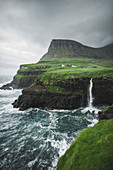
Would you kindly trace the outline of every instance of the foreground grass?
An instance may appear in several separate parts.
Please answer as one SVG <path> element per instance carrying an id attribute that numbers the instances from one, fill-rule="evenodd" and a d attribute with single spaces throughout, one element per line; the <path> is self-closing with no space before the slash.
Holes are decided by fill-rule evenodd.
<path id="1" fill-rule="evenodd" d="M 112 160 L 113 152 L 113 119 L 109 119 L 111 120 L 103 120 L 98 123 L 93 127 L 85 129 L 80 133 L 76 139 L 72 144 L 68 150 L 66 151 L 65 155 L 60 158 L 58 163 L 57 168 L 59 170 L 81 170 L 85 169 L 89 170 L 91 169 L 95 170 L 99 169 L 106 170 L 112 170 L 113 168 L 113 158 Z"/>

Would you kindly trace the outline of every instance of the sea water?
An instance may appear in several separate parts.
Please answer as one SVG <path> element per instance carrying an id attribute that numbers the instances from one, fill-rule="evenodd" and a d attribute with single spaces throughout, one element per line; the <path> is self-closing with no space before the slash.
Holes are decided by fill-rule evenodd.
<path id="1" fill-rule="evenodd" d="M 23 111 L 19 111 L 18 109 L 13 108 L 12 103 L 16 99 L 21 95 L 21 90 L 0 90 L 0 169 L 5 170 L 55 170 L 56 168 L 57 162 L 60 156 L 62 156 L 72 143 L 83 128 L 89 127 L 93 125 L 98 122 L 98 109 L 82 108 L 77 109 L 73 110 L 44 110 L 36 108 L 31 108 L 27 110 Z M 10 80 L 11 76 L 0 76 L 0 85 L 2 86 L 6 82 Z"/>

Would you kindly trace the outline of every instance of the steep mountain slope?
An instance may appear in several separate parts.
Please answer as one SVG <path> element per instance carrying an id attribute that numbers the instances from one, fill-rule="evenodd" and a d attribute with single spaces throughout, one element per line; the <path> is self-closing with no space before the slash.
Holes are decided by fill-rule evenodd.
<path id="1" fill-rule="evenodd" d="M 83 45 L 80 43 L 75 41 L 69 40 L 57 39 L 53 39 L 50 45 L 47 53 L 43 56 L 42 55 L 41 61 L 56 60 L 54 59 L 69 58 L 84 57 L 91 58 L 106 59 L 110 59 L 112 58 L 113 60 L 113 43 L 101 48 L 94 48 Z"/>

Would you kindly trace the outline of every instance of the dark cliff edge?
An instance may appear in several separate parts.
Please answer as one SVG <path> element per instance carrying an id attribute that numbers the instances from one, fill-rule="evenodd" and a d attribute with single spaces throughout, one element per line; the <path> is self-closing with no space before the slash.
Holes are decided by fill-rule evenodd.
<path id="1" fill-rule="evenodd" d="M 33 86 L 25 89 L 23 89 L 22 94 L 13 104 L 13 106 L 17 108 L 19 107 L 21 111 L 29 108 L 32 107 L 40 108 L 57 109 L 74 109 L 82 106 L 86 106 L 87 104 L 87 94 L 89 82 L 89 78 L 84 78 L 82 79 L 69 79 L 66 81 L 65 82 L 61 81 L 53 85 L 47 84 L 42 84 L 44 83 L 39 81 L 41 80 L 36 80 Z"/>
<path id="2" fill-rule="evenodd" d="M 90 78 L 87 78 L 83 77 L 85 78 L 68 79 L 65 81 L 59 81 L 52 85 L 48 84 L 45 84 L 38 79 L 35 81 L 34 85 L 28 88 L 24 89 L 23 88 L 22 95 L 13 103 L 13 107 L 20 108 L 20 110 L 24 110 L 29 108 L 32 107 L 40 108 L 57 109 L 69 109 L 69 110 L 78 108 L 82 106 L 84 107 L 87 106 L 88 90 L 89 86 Z M 93 93 L 94 101 L 93 105 L 95 106 L 102 105 L 111 105 L 113 102 L 113 78 L 106 78 L 103 77 L 99 78 L 94 78 L 93 81 Z"/>
<path id="3" fill-rule="evenodd" d="M 28 87 L 32 84 L 33 84 L 35 79 L 40 75 L 45 72 L 46 72 L 47 69 L 51 67 L 49 66 L 34 66 L 37 64 L 30 64 L 32 65 L 28 64 L 30 65 L 21 65 L 19 70 L 18 70 L 16 75 L 13 77 L 13 81 L 12 82 L 2 86 L 0 89 L 7 90 L 11 90 L 12 88 L 15 89 L 22 89 Z"/>

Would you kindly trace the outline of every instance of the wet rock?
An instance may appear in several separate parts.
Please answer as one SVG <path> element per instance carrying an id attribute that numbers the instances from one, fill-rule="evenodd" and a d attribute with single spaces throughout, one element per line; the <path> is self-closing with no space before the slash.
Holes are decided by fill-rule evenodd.
<path id="1" fill-rule="evenodd" d="M 97 114 L 99 114 L 99 120 L 103 120 L 112 119 L 113 117 L 113 105 L 111 105 L 111 106 L 107 108 L 102 111 L 101 111 Z"/>
<path id="2" fill-rule="evenodd" d="M 101 104 L 106 105 L 112 105 L 113 101 L 113 78 L 107 77 L 99 77 L 101 78 L 97 78 L 93 79 L 93 98 L 94 96 L 93 104 L 96 105 L 96 106 Z"/>

